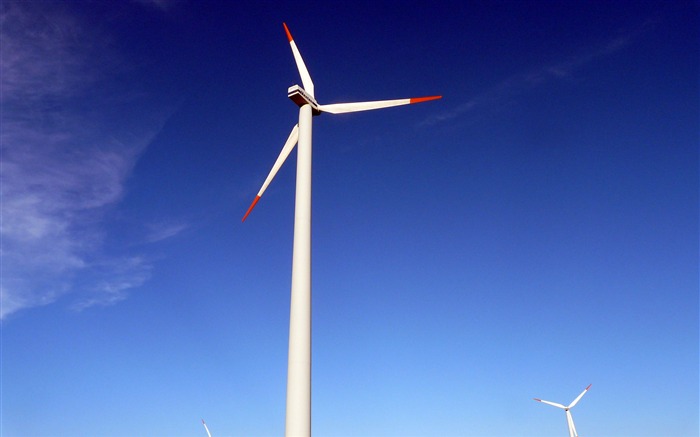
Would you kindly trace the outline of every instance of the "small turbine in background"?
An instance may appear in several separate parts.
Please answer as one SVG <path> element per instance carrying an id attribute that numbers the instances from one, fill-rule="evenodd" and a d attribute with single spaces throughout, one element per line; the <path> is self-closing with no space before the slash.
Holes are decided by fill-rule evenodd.
<path id="1" fill-rule="evenodd" d="M 586 393 L 590 388 L 592 384 L 589 385 L 570 405 L 566 406 L 561 404 L 543 400 L 536 398 L 534 400 L 557 407 L 558 408 L 564 409 L 566 414 L 569 433 L 569 437 L 579 437 L 575 427 L 573 419 L 571 414 L 570 409 L 574 407 Z"/>

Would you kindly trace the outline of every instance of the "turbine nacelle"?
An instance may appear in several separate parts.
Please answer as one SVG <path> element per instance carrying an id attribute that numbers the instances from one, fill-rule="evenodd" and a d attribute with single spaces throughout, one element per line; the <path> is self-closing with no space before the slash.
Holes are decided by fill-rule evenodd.
<path id="1" fill-rule="evenodd" d="M 298 85 L 294 85 L 288 88 L 288 97 L 295 103 L 300 107 L 308 104 L 312 107 L 312 111 L 314 115 L 318 115 L 321 113 L 321 109 L 315 99 L 301 87 Z"/>

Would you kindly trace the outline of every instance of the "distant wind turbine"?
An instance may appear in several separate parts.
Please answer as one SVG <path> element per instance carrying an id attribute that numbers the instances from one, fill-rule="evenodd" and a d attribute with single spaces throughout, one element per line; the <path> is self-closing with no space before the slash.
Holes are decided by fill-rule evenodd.
<path id="1" fill-rule="evenodd" d="M 283 24 L 300 75 L 303 86 L 295 85 L 288 89 L 288 97 L 300 107 L 299 122 L 292 130 L 280 154 L 257 195 L 242 219 L 245 221 L 294 147 L 298 143 L 292 273 L 286 412 L 285 436 L 310 436 L 311 432 L 311 180 L 312 158 L 312 116 L 317 116 L 324 112 L 335 114 L 363 111 L 417 103 L 442 98 L 436 96 L 390 100 L 319 105 L 314 96 L 314 85 L 299 51 L 287 26 Z"/>
<path id="2" fill-rule="evenodd" d="M 570 405 L 566 406 L 561 404 L 543 400 L 536 398 L 534 400 L 560 408 L 565 410 L 566 414 L 569 433 L 569 437 L 579 437 L 575 427 L 573 419 L 571 414 L 570 409 L 574 407 L 590 388 L 592 384 L 589 385 Z"/>
<path id="3" fill-rule="evenodd" d="M 212 437 L 210 432 L 203 418 L 202 420 L 201 418 L 202 422 L 202 423 L 208 435 L 208 437 Z"/>

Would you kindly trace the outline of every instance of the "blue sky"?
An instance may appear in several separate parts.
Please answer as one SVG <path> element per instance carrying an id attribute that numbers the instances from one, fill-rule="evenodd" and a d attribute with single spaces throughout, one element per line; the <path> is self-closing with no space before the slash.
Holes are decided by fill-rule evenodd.
<path id="1" fill-rule="evenodd" d="M 699 13 L 697 2 L 449 2 L 255 3 L 147 0 L 116 2 L 2 2 L 2 126 L 2 436 L 202 436 L 202 416 L 215 436 L 283 435 L 295 170 L 294 152 L 244 225 L 240 222 L 298 117 L 297 106 L 286 98 L 287 87 L 301 82 L 281 22 L 287 23 L 311 73 L 320 103 L 442 95 L 444 99 L 415 106 L 314 118 L 313 229 L 313 433 L 324 436 L 565 436 L 565 414 L 532 398 L 569 403 L 590 383 L 593 387 L 572 412 L 578 431 L 585 436 L 697 436 L 699 427 L 698 223 Z"/>

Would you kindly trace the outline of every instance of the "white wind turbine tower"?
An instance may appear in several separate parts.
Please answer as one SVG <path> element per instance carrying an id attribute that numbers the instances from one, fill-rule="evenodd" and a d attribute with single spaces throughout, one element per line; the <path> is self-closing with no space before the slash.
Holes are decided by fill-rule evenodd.
<path id="1" fill-rule="evenodd" d="M 283 23 L 304 88 L 294 85 L 288 89 L 288 96 L 300 107 L 299 122 L 292 130 L 280 154 L 257 195 L 242 220 L 246 219 L 294 147 L 298 142 L 292 273 L 288 366 L 285 436 L 310 436 L 311 432 L 311 180 L 312 158 L 312 116 L 319 115 L 324 112 L 334 114 L 362 111 L 417 103 L 442 98 L 437 96 L 391 100 L 320 105 L 314 98 L 314 85 L 299 51 L 287 26 Z"/>
<path id="2" fill-rule="evenodd" d="M 592 384 L 589 385 L 570 405 L 566 406 L 561 404 L 543 400 L 536 398 L 534 400 L 560 408 L 565 410 L 567 419 L 567 423 L 570 437 L 579 437 L 575 427 L 573 419 L 571 414 L 570 409 L 574 407 L 590 388 Z"/>

